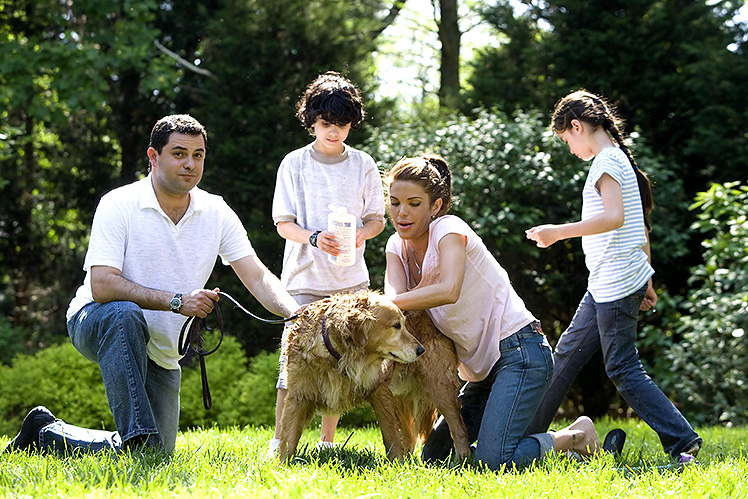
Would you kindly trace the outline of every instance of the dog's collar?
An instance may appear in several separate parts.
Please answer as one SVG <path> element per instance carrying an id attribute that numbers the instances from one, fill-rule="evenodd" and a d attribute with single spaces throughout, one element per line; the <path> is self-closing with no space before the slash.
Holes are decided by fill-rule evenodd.
<path id="1" fill-rule="evenodd" d="M 322 335 L 324 343 L 328 351 L 336 360 L 340 360 L 341 356 L 335 349 L 332 344 L 329 338 L 326 327 L 326 316 L 323 316 L 322 321 Z"/>

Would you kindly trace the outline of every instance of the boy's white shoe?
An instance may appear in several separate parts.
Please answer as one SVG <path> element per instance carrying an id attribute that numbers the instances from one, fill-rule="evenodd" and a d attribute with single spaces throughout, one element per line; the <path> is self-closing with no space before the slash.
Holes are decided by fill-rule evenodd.
<path id="1" fill-rule="evenodd" d="M 277 458 L 278 454 L 278 450 L 280 445 L 280 439 L 274 438 L 272 438 L 269 442 L 268 447 L 267 454 L 269 458 L 273 459 Z"/>
<path id="2" fill-rule="evenodd" d="M 317 450 L 318 449 L 331 449 L 335 448 L 337 444 L 335 442 L 325 441 L 319 441 L 316 445 Z"/>

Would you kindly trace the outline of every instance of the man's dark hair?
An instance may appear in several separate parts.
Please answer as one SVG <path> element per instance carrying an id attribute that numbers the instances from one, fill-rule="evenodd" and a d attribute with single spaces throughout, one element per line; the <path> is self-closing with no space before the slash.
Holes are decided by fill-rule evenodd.
<path id="1" fill-rule="evenodd" d="M 206 149 L 207 151 L 207 135 L 204 127 L 194 118 L 186 114 L 170 115 L 162 118 L 153 127 L 150 137 L 150 142 L 149 147 L 153 147 L 161 155 L 164 146 L 168 143 L 171 133 L 175 132 L 187 135 L 202 135 Z"/>
<path id="2" fill-rule="evenodd" d="M 350 123 L 353 130 L 359 129 L 365 115 L 360 92 L 353 83 L 337 72 L 328 72 L 317 77 L 313 82 L 309 84 L 297 105 L 297 111 L 296 115 L 306 129 L 311 130 L 318 117 L 330 123 L 340 126 L 344 126 Z"/>

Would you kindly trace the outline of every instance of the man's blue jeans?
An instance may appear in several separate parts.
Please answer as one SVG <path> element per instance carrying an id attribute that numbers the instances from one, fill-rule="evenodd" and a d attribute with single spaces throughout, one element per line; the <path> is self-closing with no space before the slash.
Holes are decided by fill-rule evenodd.
<path id="1" fill-rule="evenodd" d="M 666 452 L 676 457 L 699 438 L 688 422 L 662 391 L 654 383 L 643 368 L 635 345 L 639 308 L 646 290 L 646 286 L 631 295 L 611 303 L 596 303 L 589 291 L 585 294 L 568 328 L 560 337 L 554 353 L 555 370 L 552 382 L 527 432 L 545 431 L 553 419 L 571 384 L 584 366 L 597 351 L 602 349 L 606 372 L 627 404 L 657 433 Z"/>
<path id="2" fill-rule="evenodd" d="M 500 357 L 484 380 L 466 383 L 461 390 L 462 413 L 471 443 L 478 439 L 474 458 L 496 471 L 505 463 L 510 470 L 513 466 L 521 468 L 541 459 L 553 449 L 553 438 L 546 433 L 522 437 L 550 382 L 553 371 L 553 363 L 551 349 L 544 335 L 533 325 L 529 325 L 500 342 Z M 422 455 L 423 461 L 442 460 L 448 457 L 453 448 L 453 444 L 446 421 L 441 416 L 423 447 Z"/>
<path id="3" fill-rule="evenodd" d="M 68 323 L 68 332 L 74 346 L 82 355 L 99 365 L 110 408 L 114 417 L 117 432 L 84 429 L 58 421 L 42 428 L 40 432 L 40 447 L 44 449 L 97 451 L 104 449 L 117 450 L 133 438 L 143 439 L 149 445 L 171 453 L 175 447 L 179 416 L 179 393 L 181 377 L 180 371 L 164 369 L 149 359 L 146 352 L 146 346 L 149 339 L 148 328 L 141 309 L 132 302 L 118 301 L 106 303 L 91 303 L 82 308 Z"/>

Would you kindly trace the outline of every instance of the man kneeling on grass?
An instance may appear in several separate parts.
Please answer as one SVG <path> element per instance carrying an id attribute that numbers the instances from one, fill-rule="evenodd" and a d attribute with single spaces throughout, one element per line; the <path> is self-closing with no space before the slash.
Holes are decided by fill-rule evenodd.
<path id="1" fill-rule="evenodd" d="M 44 407 L 35 407 L 25 418 L 19 433 L 5 450 L 80 451 L 117 450 L 134 446 L 157 449 L 169 453 L 174 450 L 178 428 L 180 379 L 178 344 L 179 331 L 188 317 L 206 317 L 219 299 L 218 290 L 204 289 L 218 256 L 228 263 L 253 296 L 272 313 L 289 317 L 299 307 L 276 278 L 259 260 L 238 217 L 221 198 L 199 189 L 207 147 L 207 134 L 198 120 L 186 115 L 172 115 L 158 120 L 152 131 L 148 151 L 149 175 L 141 180 L 112 191 L 102 198 L 95 213 L 84 268 L 86 276 L 67 312 L 67 329 L 73 344 L 82 355 L 99 365 L 117 432 L 84 429 L 59 421 Z"/>

